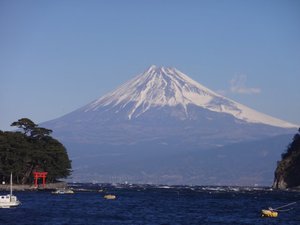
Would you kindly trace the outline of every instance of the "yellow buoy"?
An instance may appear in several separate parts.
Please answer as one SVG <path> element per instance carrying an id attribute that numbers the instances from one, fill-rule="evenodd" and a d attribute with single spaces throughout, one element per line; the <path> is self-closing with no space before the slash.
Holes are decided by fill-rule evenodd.
<path id="1" fill-rule="evenodd" d="M 109 195 L 105 195 L 104 198 L 109 200 L 113 200 L 117 198 L 116 197 L 115 195 L 107 194 Z"/>
<path id="2" fill-rule="evenodd" d="M 264 217 L 278 217 L 278 212 L 271 210 L 266 210 L 264 209 L 260 212 L 262 213 L 261 216 Z"/>

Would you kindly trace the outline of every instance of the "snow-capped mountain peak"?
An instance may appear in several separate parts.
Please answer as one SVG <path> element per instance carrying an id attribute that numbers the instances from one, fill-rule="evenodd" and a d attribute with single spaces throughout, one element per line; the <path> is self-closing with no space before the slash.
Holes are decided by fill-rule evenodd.
<path id="1" fill-rule="evenodd" d="M 158 67 L 154 65 L 148 68 L 148 70 L 129 81 L 113 91 L 84 107 L 84 112 L 95 111 L 102 107 L 115 108 L 121 109 L 126 107 L 130 108 L 127 115 L 129 120 L 138 117 L 147 111 L 152 107 L 162 107 L 167 106 L 171 107 L 176 106 L 182 106 L 185 112 L 186 118 L 189 118 L 188 105 L 194 105 L 211 111 L 229 114 L 240 120 L 250 123 L 260 123 L 279 127 L 288 128 L 298 127 L 295 125 L 258 112 L 234 101 L 220 95 L 207 88 L 189 77 L 175 68 L 165 67 Z"/>

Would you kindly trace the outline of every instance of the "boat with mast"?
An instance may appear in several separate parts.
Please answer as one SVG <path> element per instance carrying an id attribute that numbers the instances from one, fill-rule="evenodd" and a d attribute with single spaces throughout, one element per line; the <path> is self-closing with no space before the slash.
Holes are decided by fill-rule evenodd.
<path id="1" fill-rule="evenodd" d="M 21 202 L 17 199 L 17 196 L 13 195 L 12 188 L 12 174 L 11 172 L 10 179 L 10 194 L 6 195 L 0 195 L 0 208 L 6 208 L 15 207 L 19 205 L 20 205 Z"/>

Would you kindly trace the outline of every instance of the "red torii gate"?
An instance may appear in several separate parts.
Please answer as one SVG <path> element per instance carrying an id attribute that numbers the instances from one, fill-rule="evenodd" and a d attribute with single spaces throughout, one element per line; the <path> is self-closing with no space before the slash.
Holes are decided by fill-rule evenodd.
<path id="1" fill-rule="evenodd" d="M 43 179 L 42 183 L 44 188 L 46 185 L 46 177 L 48 173 L 49 172 L 33 172 L 34 178 L 34 183 L 35 187 L 38 187 L 38 178 L 42 178 Z"/>

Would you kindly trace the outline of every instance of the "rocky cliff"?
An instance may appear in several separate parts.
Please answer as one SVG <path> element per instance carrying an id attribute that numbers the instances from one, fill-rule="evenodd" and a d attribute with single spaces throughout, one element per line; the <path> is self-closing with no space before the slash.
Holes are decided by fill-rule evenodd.
<path id="1" fill-rule="evenodd" d="M 276 168 L 274 181 L 273 186 L 273 188 L 282 189 L 291 188 L 295 188 L 300 186 L 300 127 L 298 131 L 298 132 L 294 137 L 292 142 L 288 147 L 286 152 L 282 154 L 282 160 L 278 162 L 277 168 Z"/>

